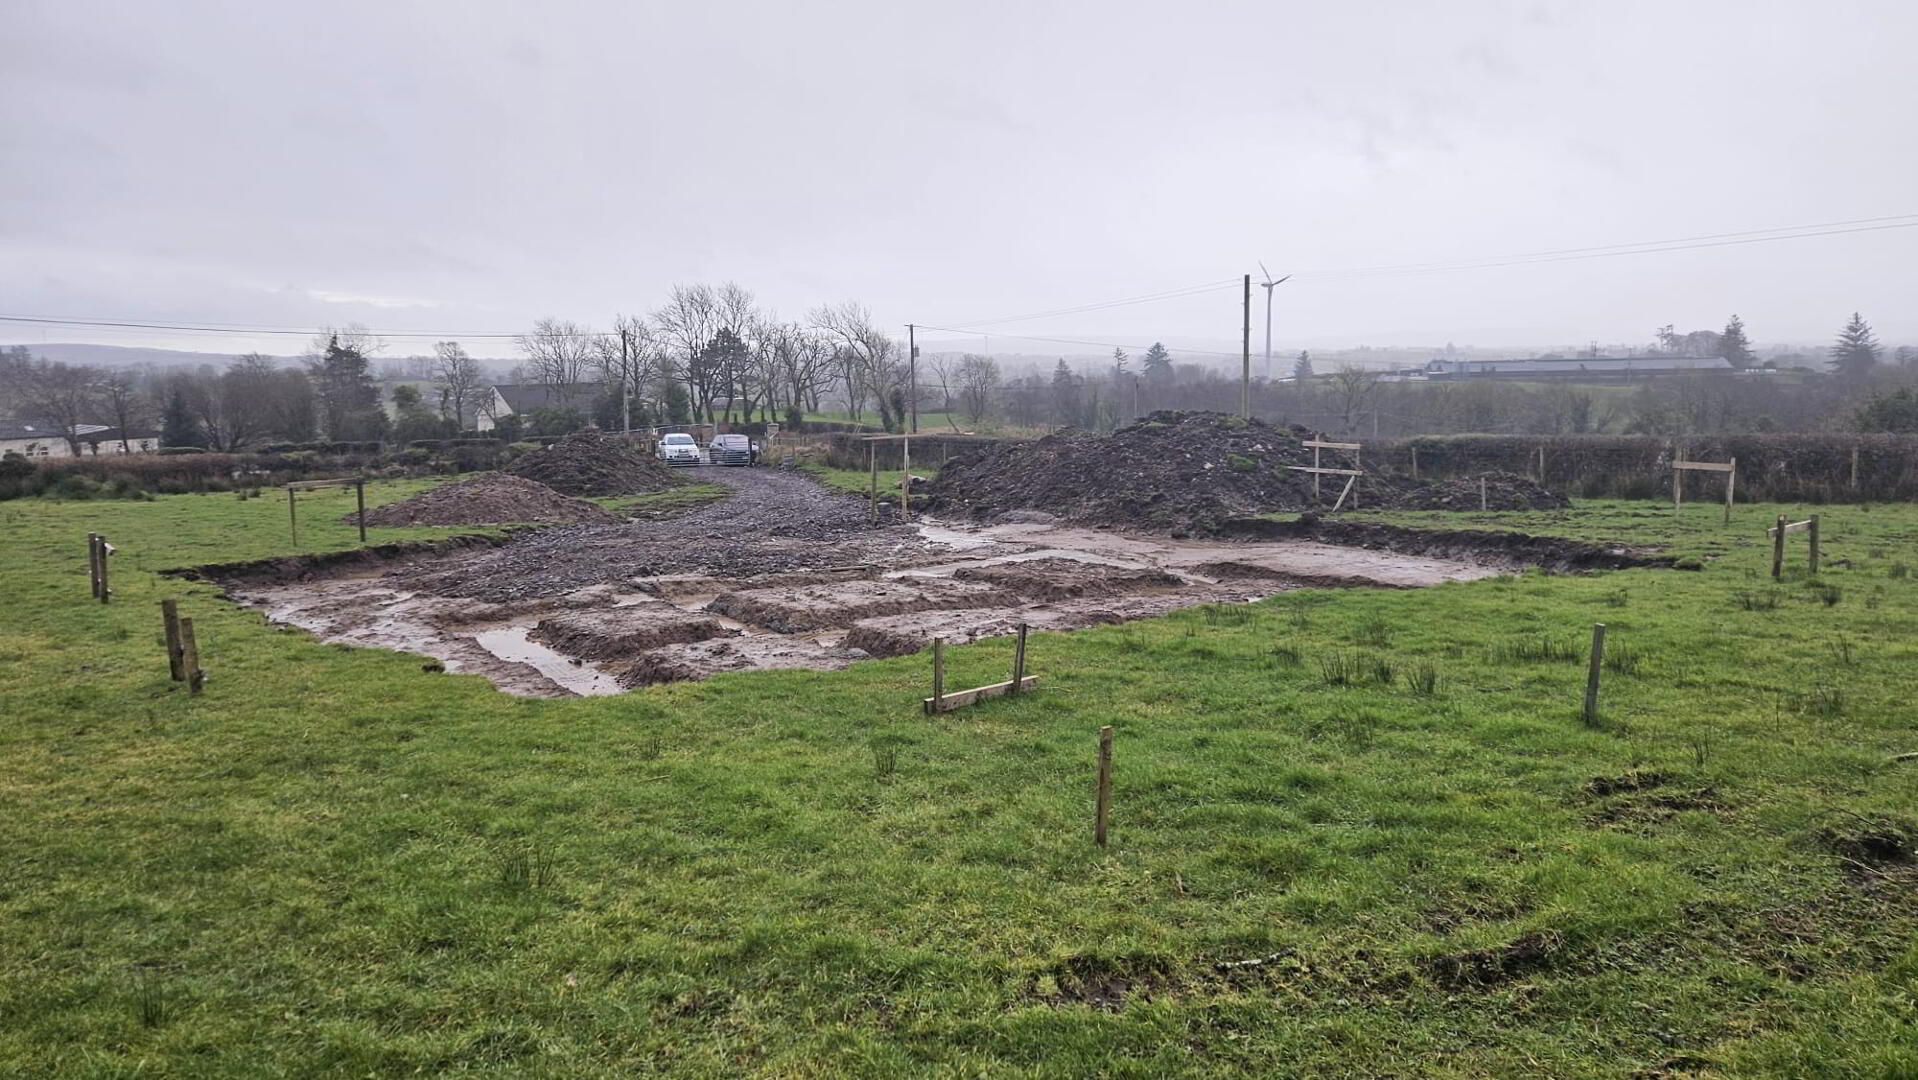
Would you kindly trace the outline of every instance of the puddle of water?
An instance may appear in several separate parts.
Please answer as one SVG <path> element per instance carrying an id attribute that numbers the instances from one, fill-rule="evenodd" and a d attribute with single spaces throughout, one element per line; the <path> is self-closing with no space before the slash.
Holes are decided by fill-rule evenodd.
<path id="1" fill-rule="evenodd" d="M 471 636 L 477 644 L 500 659 L 530 665 L 555 684 L 582 696 L 615 695 L 623 691 L 614 677 L 589 664 L 576 664 L 566 656 L 528 637 L 530 626 L 512 626 L 478 633 Z"/>
<path id="2" fill-rule="evenodd" d="M 997 540 L 951 527 L 922 520 L 915 525 L 920 536 L 926 542 L 961 550 L 967 550 L 998 544 Z"/>

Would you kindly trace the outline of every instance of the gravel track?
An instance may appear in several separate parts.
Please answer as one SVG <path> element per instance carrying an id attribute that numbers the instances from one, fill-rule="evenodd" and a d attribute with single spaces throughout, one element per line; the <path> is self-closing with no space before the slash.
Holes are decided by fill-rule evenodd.
<path id="1" fill-rule="evenodd" d="M 391 578 L 426 593 L 501 602 L 558 595 L 589 586 L 641 576 L 693 573 L 732 577 L 894 560 L 923 551 L 926 546 L 913 527 L 893 524 L 869 525 L 866 500 L 830 491 L 807 474 L 780 468 L 699 468 L 698 479 L 732 488 L 734 495 L 665 521 L 555 527 L 536 531 L 501 547 L 393 571 Z"/>

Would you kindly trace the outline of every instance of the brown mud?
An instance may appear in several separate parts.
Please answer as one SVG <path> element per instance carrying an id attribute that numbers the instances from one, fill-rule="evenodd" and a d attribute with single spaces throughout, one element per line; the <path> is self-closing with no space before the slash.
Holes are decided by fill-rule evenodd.
<path id="1" fill-rule="evenodd" d="M 1422 534 L 1369 524 L 1235 520 L 1224 531 L 1240 538 L 1196 540 L 1084 527 L 1037 514 L 994 526 L 939 523 L 870 526 L 861 501 L 829 493 L 803 474 L 757 469 L 710 471 L 737 494 L 666 521 L 549 528 L 508 537 L 472 536 L 203 568 L 191 573 L 223 583 L 232 598 L 329 641 L 410 651 L 440 662 L 447 671 L 482 674 L 510 693 L 540 696 L 615 693 L 627 688 L 758 668 L 838 668 L 865 658 L 910 654 L 939 638 L 955 644 L 1014 633 L 1021 624 L 1044 630 L 1067 630 L 1150 617 L 1193 605 L 1244 602 L 1303 587 L 1407 588 L 1497 575 L 1536 565 L 1566 570 L 1660 564 L 1639 554 L 1511 533 L 1465 532 Z"/>

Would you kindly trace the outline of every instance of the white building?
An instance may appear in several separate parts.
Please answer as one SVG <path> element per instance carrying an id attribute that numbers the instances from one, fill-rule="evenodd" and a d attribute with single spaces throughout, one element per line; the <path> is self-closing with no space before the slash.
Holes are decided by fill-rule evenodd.
<path id="1" fill-rule="evenodd" d="M 43 424 L 0 420 L 0 456 L 14 452 L 30 459 L 73 457 L 72 448 L 63 430 Z M 150 430 L 130 429 L 124 439 L 126 450 L 122 450 L 122 435 L 119 430 L 105 425 L 82 424 L 75 429 L 83 456 L 115 455 L 124 452 L 151 452 L 159 450 L 159 433 Z"/>

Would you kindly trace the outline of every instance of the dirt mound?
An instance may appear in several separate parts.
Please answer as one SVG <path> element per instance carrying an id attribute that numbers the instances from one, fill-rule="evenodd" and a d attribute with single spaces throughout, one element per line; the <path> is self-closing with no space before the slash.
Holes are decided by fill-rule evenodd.
<path id="1" fill-rule="evenodd" d="M 368 526 L 463 525 L 526 523 L 556 524 L 617 523 L 624 519 L 590 502 L 568 497 L 541 483 L 506 473 L 491 473 L 467 480 L 452 482 L 366 512 Z M 357 523 L 357 512 L 342 519 L 349 525 Z"/>
<path id="2" fill-rule="evenodd" d="M 577 432 L 545 448 L 527 453 L 504 471 L 539 482 L 567 495 L 586 496 L 638 495 L 661 491 L 678 482 L 667 466 L 637 449 L 632 442 L 595 431 Z"/>
<path id="3" fill-rule="evenodd" d="M 1054 601 L 1085 597 L 1102 597 L 1156 588 L 1179 588 L 1187 585 L 1185 581 L 1163 570 L 1107 566 L 1063 558 L 1040 558 L 958 569 L 951 575 L 956 580 L 986 583 L 1007 589 L 1028 601 Z"/>
<path id="4" fill-rule="evenodd" d="M 927 490 L 931 510 L 983 518 L 1015 511 L 1040 511 L 1078 522 L 1184 535 L 1212 533 L 1227 518 L 1268 512 L 1310 510 L 1314 505 L 1312 476 L 1292 467 L 1313 465 L 1313 452 L 1302 444 L 1308 433 L 1218 413 L 1156 412 L 1105 437 L 1068 429 L 1031 442 L 1000 442 L 948 460 Z M 1478 508 L 1479 478 L 1431 482 L 1369 471 L 1357 484 L 1358 503 L 1368 508 Z M 1566 506 L 1564 499 L 1517 475 L 1497 473 L 1486 489 L 1488 509 L 1528 509 Z M 1329 507 L 1344 486 L 1344 477 L 1322 476 L 1320 502 Z M 1325 451 L 1320 464 L 1331 469 L 1350 465 L 1342 452 Z"/>

